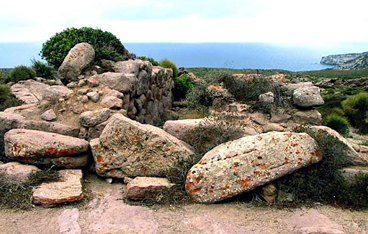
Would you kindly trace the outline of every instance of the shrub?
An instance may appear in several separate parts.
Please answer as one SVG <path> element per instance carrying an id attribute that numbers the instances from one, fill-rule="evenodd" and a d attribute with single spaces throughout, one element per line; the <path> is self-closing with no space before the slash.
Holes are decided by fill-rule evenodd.
<path id="1" fill-rule="evenodd" d="M 61 32 L 56 34 L 43 44 L 42 49 L 40 53 L 41 57 L 47 61 L 51 65 L 55 67 L 59 67 L 68 53 L 70 49 L 74 47 L 77 43 L 86 42 L 90 44 L 94 47 L 95 53 L 95 59 L 98 60 L 104 59 L 116 61 L 125 59 L 128 55 L 128 52 L 125 48 L 121 42 L 116 36 L 109 32 L 99 29 L 95 29 L 88 27 L 83 27 L 78 29 L 76 28 L 68 28 Z"/>
<path id="2" fill-rule="evenodd" d="M 35 71 L 31 68 L 26 66 L 21 65 L 23 66 L 18 66 L 14 68 L 10 71 L 9 78 L 11 82 L 15 82 L 16 83 L 22 80 L 33 79 L 36 75 Z"/>
<path id="3" fill-rule="evenodd" d="M 200 123 L 198 127 L 194 129 L 190 130 L 185 133 L 188 137 L 185 137 L 187 141 L 194 149 L 198 157 L 195 161 L 196 164 L 204 154 L 220 144 L 233 140 L 238 139 L 244 136 L 243 126 L 244 124 L 238 119 L 236 115 L 220 114 L 214 114 L 211 116 L 204 119 L 204 122 Z"/>
<path id="4" fill-rule="evenodd" d="M 154 59 L 150 57 L 141 56 L 138 58 L 144 61 L 148 61 L 154 66 L 159 66 L 159 62 Z"/>
<path id="5" fill-rule="evenodd" d="M 264 77 L 257 77 L 246 80 L 242 78 L 235 78 L 231 76 L 226 76 L 223 81 L 224 83 L 224 87 L 229 90 L 230 93 L 234 95 L 235 99 L 239 101 L 257 101 L 260 94 L 271 92 L 275 95 L 275 103 L 276 105 L 284 107 L 289 105 L 289 103 L 282 95 L 278 83 Z"/>
<path id="6" fill-rule="evenodd" d="M 31 60 L 32 64 L 32 67 L 36 73 L 36 76 L 50 79 L 54 79 L 55 75 L 55 71 L 54 68 L 40 61 L 38 61 L 34 59 Z"/>
<path id="7" fill-rule="evenodd" d="M 207 88 L 207 82 L 203 81 L 204 80 L 200 80 L 195 83 L 195 84 L 193 88 L 188 92 L 186 97 L 187 97 L 188 108 L 191 109 L 197 109 L 203 107 L 211 107 L 213 102 L 213 97 L 212 95 Z"/>
<path id="8" fill-rule="evenodd" d="M 220 69 L 213 69 L 206 73 L 203 78 L 208 84 L 219 84 L 231 78 L 232 76 L 232 74 L 230 70 Z"/>
<path id="9" fill-rule="evenodd" d="M 10 89 L 7 85 L 3 84 L 0 84 L 0 103 L 4 103 L 9 97 L 10 93 Z"/>
<path id="10" fill-rule="evenodd" d="M 0 84 L 5 83 L 7 83 L 9 80 L 9 76 L 11 69 L 0 69 Z"/>
<path id="11" fill-rule="evenodd" d="M 3 84 L 0 84 L 0 111 L 2 111 L 10 107 L 22 105 L 22 102 L 11 95 L 10 89 L 7 85 Z"/>
<path id="12" fill-rule="evenodd" d="M 319 145 L 322 157 L 322 161 L 305 168 L 303 168 L 293 173 L 278 180 L 277 183 L 279 190 L 294 194 L 294 204 L 310 202 L 322 202 L 332 204 L 346 205 L 357 208 L 368 207 L 368 194 L 366 189 L 368 184 L 368 180 L 365 180 L 360 184 L 353 187 L 346 184 L 342 178 L 338 170 L 352 165 L 344 155 L 347 146 L 340 143 L 338 139 L 322 131 L 315 132 L 308 128 L 303 126 L 294 130 L 297 132 L 305 132 L 313 137 Z"/>
<path id="13" fill-rule="evenodd" d="M 181 75 L 181 76 L 174 78 L 174 83 L 175 85 L 172 91 L 174 96 L 174 100 L 181 100 L 185 98 L 187 93 L 193 88 L 193 85 L 189 77 L 185 75 Z"/>
<path id="14" fill-rule="evenodd" d="M 368 133 L 368 93 L 358 93 L 357 95 L 351 96 L 341 103 L 345 114 L 349 120 L 352 125 L 357 128 L 363 133 Z"/>
<path id="15" fill-rule="evenodd" d="M 349 125 L 348 120 L 344 117 L 336 114 L 332 114 L 326 117 L 326 126 L 327 126 L 337 131 L 344 136 L 348 134 L 349 130 Z"/>
<path id="16" fill-rule="evenodd" d="M 175 63 L 168 59 L 162 59 L 159 64 L 161 66 L 165 68 L 171 68 L 173 71 L 173 75 L 174 79 L 176 78 L 178 74 L 178 70 Z"/>

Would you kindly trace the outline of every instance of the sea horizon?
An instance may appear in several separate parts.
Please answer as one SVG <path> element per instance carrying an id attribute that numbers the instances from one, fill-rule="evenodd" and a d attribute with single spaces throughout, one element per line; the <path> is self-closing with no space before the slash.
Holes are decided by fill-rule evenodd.
<path id="1" fill-rule="evenodd" d="M 194 43 L 160 42 L 145 42 L 143 43 L 123 43 L 129 52 L 141 56 L 151 57 L 158 61 L 165 58 L 172 60 L 179 67 L 200 67 L 223 68 L 246 69 L 276 69 L 292 71 L 303 71 L 320 70 L 332 68 L 331 66 L 319 64 L 323 56 L 334 54 L 355 53 L 359 53 L 367 51 L 368 43 L 343 43 L 336 46 L 314 46 L 278 45 L 277 44 L 253 42 L 236 43 L 214 42 Z M 39 52 L 41 51 L 43 42 L 12 42 L 8 43 L 0 43 L 0 68 L 12 68 L 16 66 L 22 65 L 31 66 L 31 59 L 40 60 Z"/>

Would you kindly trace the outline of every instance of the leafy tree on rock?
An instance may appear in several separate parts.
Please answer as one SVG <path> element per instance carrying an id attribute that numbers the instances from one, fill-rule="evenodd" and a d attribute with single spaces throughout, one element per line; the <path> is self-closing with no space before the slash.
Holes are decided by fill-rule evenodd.
<path id="1" fill-rule="evenodd" d="M 123 60 L 128 57 L 129 54 L 121 42 L 116 36 L 109 32 L 99 29 L 95 29 L 88 27 L 83 27 L 78 29 L 76 28 L 68 28 L 61 32 L 56 34 L 43 44 L 42 49 L 40 53 L 41 57 L 56 68 L 60 66 L 71 48 L 72 48 L 77 44 L 82 42 L 86 42 L 90 44 L 94 47 L 95 51 L 95 59 L 98 60 L 105 59 L 117 61 L 119 60 Z"/>

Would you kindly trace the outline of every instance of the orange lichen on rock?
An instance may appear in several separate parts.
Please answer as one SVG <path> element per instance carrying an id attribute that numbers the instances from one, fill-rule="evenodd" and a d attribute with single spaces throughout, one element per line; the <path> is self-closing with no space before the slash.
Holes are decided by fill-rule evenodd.
<path id="1" fill-rule="evenodd" d="M 254 180 L 250 178 L 246 178 L 248 179 L 241 179 L 237 180 L 237 183 L 243 188 L 244 188 L 248 187 L 249 183 Z"/>

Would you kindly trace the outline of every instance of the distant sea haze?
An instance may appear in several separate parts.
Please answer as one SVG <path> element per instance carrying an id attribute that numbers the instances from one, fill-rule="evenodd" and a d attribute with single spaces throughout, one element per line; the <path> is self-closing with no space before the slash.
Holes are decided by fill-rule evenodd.
<path id="1" fill-rule="evenodd" d="M 321 57 L 331 54 L 341 53 L 360 52 L 367 51 L 368 43 L 364 44 L 345 44 L 337 48 L 322 48 L 287 46 L 280 46 L 264 43 L 123 43 L 130 53 L 134 53 L 138 56 L 142 56 L 151 57 L 158 61 L 164 58 L 167 58 L 175 62 L 178 67 L 202 67 L 233 68 L 272 69 L 280 69 L 292 71 L 297 71 L 318 70 L 330 68 L 329 66 L 319 64 Z M 0 68 L 11 68 L 20 65 L 31 65 L 31 59 L 41 60 L 39 53 L 42 47 L 42 42 L 31 42 L 29 43 L 0 43 Z"/>

